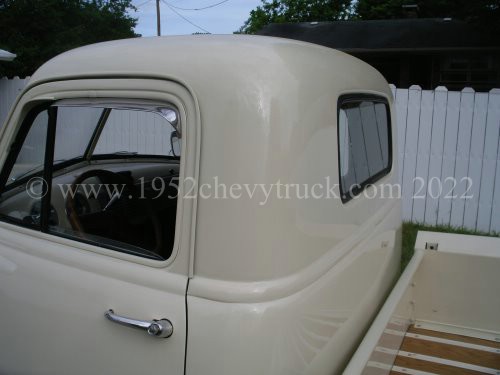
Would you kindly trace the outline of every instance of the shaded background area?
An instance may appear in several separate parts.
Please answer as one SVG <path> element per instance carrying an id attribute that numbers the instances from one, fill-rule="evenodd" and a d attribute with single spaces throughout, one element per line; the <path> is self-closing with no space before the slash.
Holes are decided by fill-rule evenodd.
<path id="1" fill-rule="evenodd" d="M 407 88 L 413 85 L 418 85 L 425 89 L 433 89 L 439 86 L 445 86 L 451 90 L 460 90 L 465 87 L 471 87 L 478 91 L 488 91 L 493 88 L 500 87 L 500 39 L 490 32 L 466 22 L 447 18 L 431 19 L 412 18 L 414 19 L 320 22 L 272 24 L 266 26 L 257 33 L 263 35 L 289 38 L 313 43 L 337 49 L 357 57 L 373 66 L 383 74 L 387 81 L 394 84 L 399 88 Z"/>

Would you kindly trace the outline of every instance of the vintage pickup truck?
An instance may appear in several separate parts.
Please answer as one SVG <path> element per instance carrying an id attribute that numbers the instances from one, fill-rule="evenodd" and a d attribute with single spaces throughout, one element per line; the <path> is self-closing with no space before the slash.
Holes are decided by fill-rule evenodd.
<path id="1" fill-rule="evenodd" d="M 393 193 L 397 178 L 395 119 L 390 86 L 374 68 L 344 53 L 311 44 L 275 38 L 244 36 L 185 36 L 117 41 L 80 48 L 60 55 L 39 68 L 18 99 L 0 133 L 0 374 L 262 374 L 405 373 L 410 374 L 441 373 L 428 364 L 466 371 L 498 373 L 500 326 L 500 240 L 420 233 L 415 257 L 391 293 L 391 289 L 400 275 L 401 231 L 400 200 Z M 410 351 L 405 340 L 419 340 L 423 335 L 428 344 L 458 348 L 469 357 L 457 358 Z M 486 364 L 469 361 L 470 352 L 486 354 Z M 475 337 L 462 342 L 454 337 Z"/>

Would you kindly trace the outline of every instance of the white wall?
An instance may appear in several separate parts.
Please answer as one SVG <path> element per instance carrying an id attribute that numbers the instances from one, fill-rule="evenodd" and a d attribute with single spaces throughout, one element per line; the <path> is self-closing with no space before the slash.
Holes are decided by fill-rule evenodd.
<path id="1" fill-rule="evenodd" d="M 468 87 L 460 92 L 450 91 L 443 87 L 432 90 L 423 90 L 417 86 L 413 86 L 409 89 L 398 89 L 391 85 L 394 97 L 398 123 L 399 171 L 403 197 L 403 216 L 405 220 L 435 225 L 440 224 L 485 231 L 500 231 L 500 89 L 495 89 L 487 93 L 477 93 Z M 0 124 L 4 121 L 13 102 L 28 80 L 16 78 L 9 80 L 2 78 L 0 82 Z M 144 139 L 158 139 L 158 137 L 145 137 Z M 158 147 L 152 144 L 151 148 Z"/>

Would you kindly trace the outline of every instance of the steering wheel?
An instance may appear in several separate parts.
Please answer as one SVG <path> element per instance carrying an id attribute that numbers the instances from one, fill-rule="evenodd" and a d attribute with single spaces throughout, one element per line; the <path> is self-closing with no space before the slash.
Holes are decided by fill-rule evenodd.
<path id="1" fill-rule="evenodd" d="M 153 229 L 155 241 L 154 249 L 144 249 L 154 252 L 157 256 L 162 250 L 163 240 L 162 235 L 161 224 L 157 215 L 153 208 L 149 199 L 141 199 L 136 188 L 133 183 L 132 179 L 128 179 L 122 175 L 108 170 L 99 169 L 89 170 L 79 175 L 73 182 L 67 195 L 65 205 L 68 219 L 72 227 L 82 238 L 86 238 L 85 234 L 93 234 L 87 229 L 82 221 L 83 215 L 78 213 L 75 204 L 76 199 L 80 200 L 80 204 L 84 203 L 85 207 L 90 207 L 87 197 L 75 193 L 83 182 L 90 178 L 98 178 L 101 183 L 124 188 L 117 191 L 121 194 L 116 194 L 110 197 L 106 205 L 102 207 L 100 212 L 106 212 L 109 217 L 105 221 L 110 228 L 108 236 L 110 239 L 120 241 L 120 233 L 127 233 L 145 222 L 150 221 Z M 143 246 L 131 243 L 131 245 L 141 247 Z M 103 192 L 110 193 L 107 189 Z M 112 192 L 116 192 L 114 188 Z M 130 243 L 126 241 L 121 242 Z"/>

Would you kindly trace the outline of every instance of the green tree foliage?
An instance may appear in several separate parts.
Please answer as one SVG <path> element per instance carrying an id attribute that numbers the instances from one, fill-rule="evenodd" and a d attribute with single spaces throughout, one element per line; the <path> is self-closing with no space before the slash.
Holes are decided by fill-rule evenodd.
<path id="1" fill-rule="evenodd" d="M 63 52 L 80 46 L 103 41 L 135 37 L 134 29 L 137 20 L 127 13 L 131 10 L 135 10 L 130 0 L 0 0 L 0 49 L 6 49 L 18 55 L 14 61 L 0 63 L 0 76 L 27 76 L 32 74 L 38 67 L 51 58 Z"/>
<path id="2" fill-rule="evenodd" d="M 418 5 L 418 18 L 438 18 L 449 17 L 480 24 L 479 23 L 485 22 L 490 23 L 500 23 L 500 0 L 358 0 L 355 7 L 356 16 L 362 19 L 384 19 L 405 18 L 407 14 L 404 5 Z"/>
<path id="3" fill-rule="evenodd" d="M 351 16 L 351 4 L 352 0 L 262 0 L 262 5 L 251 11 L 250 16 L 238 32 L 251 34 L 255 33 L 268 24 L 273 23 L 324 21 L 330 21 L 346 19 Z"/>

